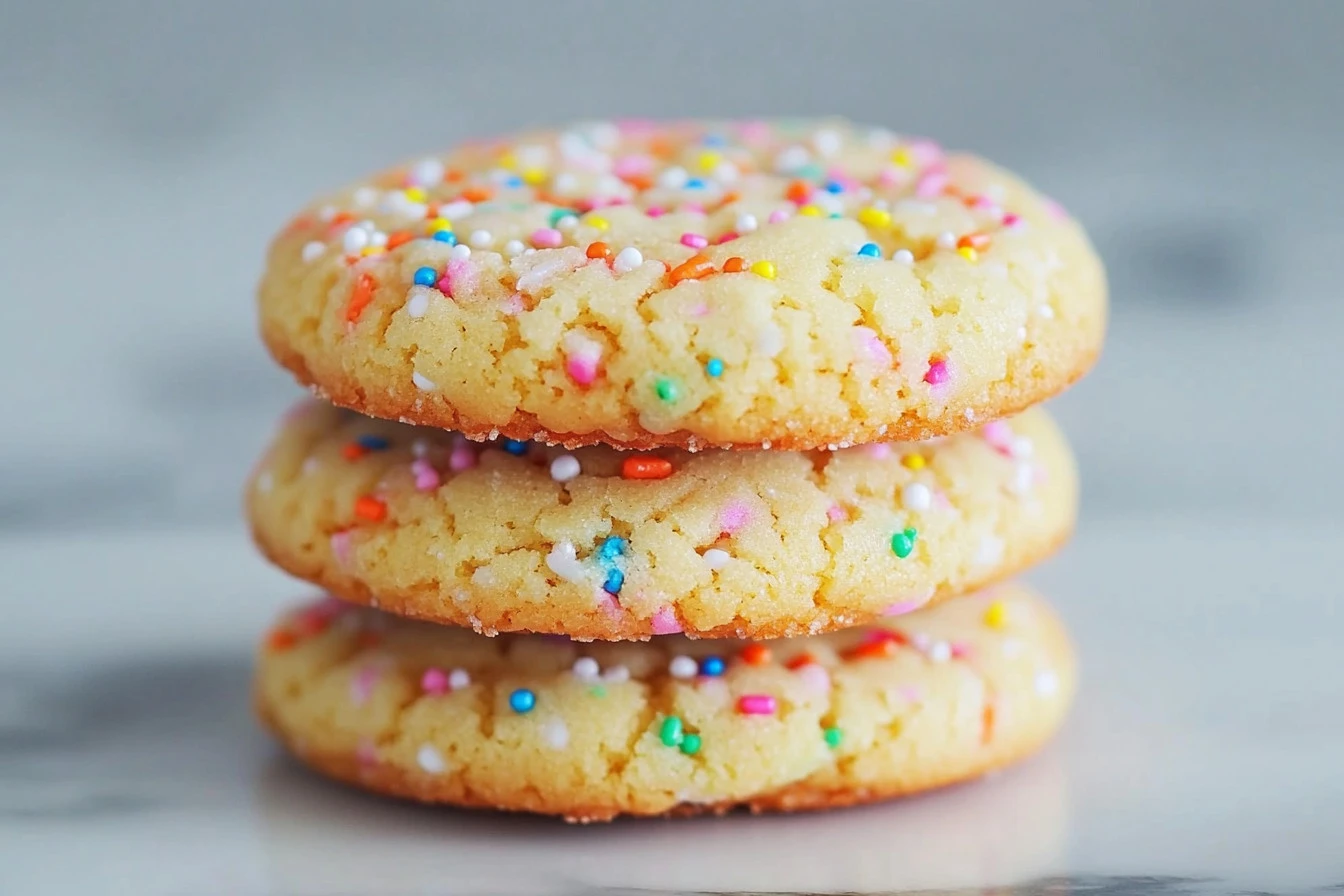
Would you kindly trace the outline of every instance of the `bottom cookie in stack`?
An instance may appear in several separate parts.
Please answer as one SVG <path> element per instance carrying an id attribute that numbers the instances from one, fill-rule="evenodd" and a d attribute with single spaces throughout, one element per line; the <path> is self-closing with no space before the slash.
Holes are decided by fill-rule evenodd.
<path id="1" fill-rule="evenodd" d="M 1074 691 L 1073 653 L 1059 619 L 1037 595 L 1014 583 L 845 632 L 775 641 L 695 640 L 663 635 L 647 642 L 581 643 L 549 635 L 482 636 L 465 630 L 417 622 L 327 599 L 285 614 L 262 647 L 256 683 L 257 708 L 263 720 L 301 761 L 328 775 L 372 791 L 429 802 L 560 815 L 572 821 L 608 820 L 619 815 L 721 813 L 742 805 L 756 812 L 819 809 L 884 799 L 964 781 L 1018 760 L 1040 747 L 1059 727 Z"/>

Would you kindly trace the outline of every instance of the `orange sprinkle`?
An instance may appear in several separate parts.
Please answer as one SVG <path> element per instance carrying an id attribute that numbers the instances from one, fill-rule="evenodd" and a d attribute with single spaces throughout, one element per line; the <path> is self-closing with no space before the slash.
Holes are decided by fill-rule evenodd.
<path id="1" fill-rule="evenodd" d="M 628 457 L 622 463 L 621 474 L 623 479 L 652 480 L 664 479 L 671 475 L 673 468 L 671 461 L 657 457 Z"/>
<path id="2" fill-rule="evenodd" d="M 762 644 L 758 643 L 749 643 L 740 651 L 739 656 L 745 663 L 755 666 L 762 666 L 768 664 L 771 660 L 771 652 L 769 648 Z"/>
<path id="3" fill-rule="evenodd" d="M 590 259 L 604 259 L 609 257 L 611 253 L 610 248 L 607 243 L 601 241 L 597 241 L 589 244 L 586 250 L 586 256 Z"/>
<path id="4" fill-rule="evenodd" d="M 393 250 L 410 241 L 414 238 L 412 232 L 403 230 L 401 231 L 396 231 L 388 235 L 385 247 L 389 251 Z"/>
<path id="5" fill-rule="evenodd" d="M 722 266 L 725 273 L 735 273 L 744 271 L 748 268 L 745 261 L 742 257 L 734 256 L 727 259 Z"/>
<path id="6" fill-rule="evenodd" d="M 845 653 L 845 659 L 887 658 L 894 655 L 898 646 L 897 642 L 894 638 L 884 637 L 878 640 L 869 641 L 856 646 Z"/>
<path id="7" fill-rule="evenodd" d="M 741 194 L 735 190 L 727 191 L 721 198 L 720 203 L 722 207 L 737 201 L 741 198 Z"/>
<path id="8" fill-rule="evenodd" d="M 646 174 L 630 174 L 621 178 L 625 183 L 639 191 L 645 191 L 650 189 L 654 186 L 655 182 L 652 177 Z"/>
<path id="9" fill-rule="evenodd" d="M 302 634 L 306 636 L 315 636 L 325 631 L 330 626 L 330 617 L 320 614 L 311 613 L 299 617 L 296 624 Z"/>
<path id="10" fill-rule="evenodd" d="M 696 254 L 681 264 L 671 269 L 669 276 L 674 285 L 684 280 L 691 279 L 700 279 L 714 273 L 714 265 L 708 257 L 702 254 Z"/>
<path id="11" fill-rule="evenodd" d="M 465 174 L 461 169 L 454 168 L 446 170 L 444 177 L 444 180 L 448 182 L 459 182 L 465 179 Z"/>
<path id="12" fill-rule="evenodd" d="M 344 459 L 351 462 L 356 461 L 363 457 L 368 452 L 365 448 L 357 442 L 352 442 L 343 446 L 341 453 Z"/>
<path id="13" fill-rule="evenodd" d="M 978 250 L 982 250 L 990 245 L 991 239 L 988 234 L 980 233 L 974 233 L 963 236 L 957 240 L 957 248 L 972 248 Z"/>
<path id="14" fill-rule="evenodd" d="M 786 198 L 795 203 L 800 205 L 805 203 L 812 193 L 812 186 L 805 181 L 799 180 L 794 180 L 789 185 L 786 191 Z"/>
<path id="15" fill-rule="evenodd" d="M 351 293 L 346 311 L 346 318 L 349 323 L 357 323 L 364 309 L 371 303 L 374 290 L 378 284 L 370 274 L 365 273 L 360 275 Z"/>
<path id="16" fill-rule="evenodd" d="M 358 498 L 355 503 L 354 510 L 356 516 L 369 521 L 376 522 L 382 521 L 387 516 L 387 506 L 383 501 L 371 495 L 365 495 Z"/>
<path id="17" fill-rule="evenodd" d="M 312 218 L 308 215 L 299 215 L 291 220 L 287 226 L 285 231 L 291 233 L 308 228 L 312 223 Z"/>
<path id="18" fill-rule="evenodd" d="M 787 669 L 796 670 L 808 665 L 818 664 L 818 660 L 812 653 L 804 652 L 789 659 L 785 664 Z"/>
<path id="19" fill-rule="evenodd" d="M 348 223 L 352 223 L 356 218 L 353 214 L 346 212 L 340 212 L 332 217 L 329 223 L 329 227 L 334 229 Z"/>
<path id="20" fill-rule="evenodd" d="M 464 189 L 461 194 L 461 198 L 470 202 L 483 202 L 491 199 L 493 195 L 493 191 L 487 187 L 479 186 L 469 186 Z"/>
<path id="21" fill-rule="evenodd" d="M 995 708 L 993 704 L 988 702 L 983 706 L 982 717 L 982 743 L 987 744 L 991 741 L 993 736 L 996 718 Z"/>
<path id="22" fill-rule="evenodd" d="M 268 636 L 266 640 L 266 645 L 269 650 L 276 651 L 284 651 L 294 646 L 298 643 L 298 639 L 294 633 L 286 629 L 275 629 Z"/>

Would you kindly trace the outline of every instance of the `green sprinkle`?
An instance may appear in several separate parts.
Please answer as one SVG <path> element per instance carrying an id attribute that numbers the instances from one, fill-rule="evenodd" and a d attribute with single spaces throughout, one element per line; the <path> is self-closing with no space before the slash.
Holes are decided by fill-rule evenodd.
<path id="1" fill-rule="evenodd" d="M 683 732 L 683 724 L 680 718 L 675 716 L 668 716 L 662 723 L 660 731 L 660 738 L 663 744 L 669 747 L 681 745 L 684 739 Z"/>
<path id="2" fill-rule="evenodd" d="M 670 403 L 675 401 L 679 398 L 680 392 L 679 388 L 675 382 L 669 378 L 665 377 L 659 377 L 655 383 L 655 392 L 660 400 Z"/>
<path id="3" fill-rule="evenodd" d="M 571 209 L 558 207 L 552 210 L 548 216 L 548 222 L 550 227 L 554 228 L 563 218 L 570 217 L 577 217 L 576 213 Z"/>
<path id="4" fill-rule="evenodd" d="M 693 733 L 686 733 L 683 737 L 680 746 L 681 752 L 686 755 L 693 755 L 699 752 L 701 745 L 701 735 Z"/>
<path id="5" fill-rule="evenodd" d="M 824 730 L 823 736 L 825 741 L 829 748 L 834 749 L 838 748 L 841 744 L 843 739 L 843 733 L 839 727 L 829 727 Z"/>
<path id="6" fill-rule="evenodd" d="M 917 535 L 917 529 L 910 527 L 893 535 L 891 541 L 892 550 L 898 557 L 903 559 L 909 556 L 912 552 L 914 548 Z"/>
<path id="7" fill-rule="evenodd" d="M 608 695 L 605 687 L 601 685 L 597 685 L 589 688 L 589 694 L 595 697 L 602 698 Z"/>

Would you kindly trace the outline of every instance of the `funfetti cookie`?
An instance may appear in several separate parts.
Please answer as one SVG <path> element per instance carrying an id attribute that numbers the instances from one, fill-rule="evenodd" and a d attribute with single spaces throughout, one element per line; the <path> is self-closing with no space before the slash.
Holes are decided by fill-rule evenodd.
<path id="1" fill-rule="evenodd" d="M 1073 528 L 1077 499 L 1076 469 L 1064 438 L 1041 409 L 931 443 L 878 443 L 830 452 L 620 451 L 599 445 L 575 450 L 504 440 L 481 444 L 445 431 L 386 422 L 312 402 L 295 409 L 258 467 L 248 491 L 249 516 L 257 544 L 279 566 L 353 602 L 371 603 L 398 614 L 470 627 L 482 632 L 531 631 L 588 639 L 638 639 L 677 631 L 696 636 L 774 637 L 815 633 L 905 612 L 1006 576 L 1037 561 L 1064 542 Z"/>
<path id="2" fill-rule="evenodd" d="M 1022 410 L 1060 391 L 1090 368 L 1102 345 L 1107 295 L 1102 268 L 1081 229 L 1061 209 L 1006 172 L 974 157 L 945 153 L 931 142 L 840 122 L 625 123 L 595 124 L 472 144 L 392 170 L 314 202 L 275 239 L 260 290 L 261 332 L 274 357 L 325 398 L 370 415 L 459 431 L 474 439 L 505 437 L 576 445 L 817 448 L 881 440 L 915 440 L 962 431 Z"/>
<path id="3" fill-rule="evenodd" d="M 840 633 L 778 642 L 692 641 L 675 635 L 637 644 L 580 644 L 561 638 L 527 635 L 490 638 L 328 601 L 288 614 L 264 641 L 256 682 L 259 715 L 300 760 L 325 774 L 370 790 L 422 801 L 553 814 L 582 822 L 623 815 L 722 812 L 739 805 L 761 812 L 817 809 L 882 799 L 962 781 L 1015 761 L 1037 749 L 1058 727 L 1073 694 L 1074 670 L 1071 648 L 1058 621 L 1041 600 L 1015 585 L 980 596 L 963 597 L 910 616 Z"/>

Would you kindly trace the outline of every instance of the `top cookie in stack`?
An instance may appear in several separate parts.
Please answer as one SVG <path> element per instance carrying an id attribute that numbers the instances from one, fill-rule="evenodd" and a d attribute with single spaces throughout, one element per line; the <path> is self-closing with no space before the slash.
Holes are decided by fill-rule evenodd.
<path id="1" fill-rule="evenodd" d="M 1102 268 L 1081 229 L 1054 204 L 990 163 L 882 130 L 830 122 L 597 124 L 467 145 L 442 158 L 424 159 L 328 197 L 294 219 L 273 245 L 260 292 L 262 332 L 271 353 L 305 383 L 337 404 L 374 416 L 459 431 L 472 438 L 535 439 L 571 447 L 602 442 L 620 448 L 760 447 L 805 450 L 947 435 L 1016 413 L 1062 390 L 1087 370 L 1100 352 L 1107 298 Z"/>

